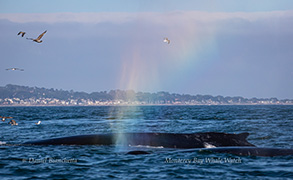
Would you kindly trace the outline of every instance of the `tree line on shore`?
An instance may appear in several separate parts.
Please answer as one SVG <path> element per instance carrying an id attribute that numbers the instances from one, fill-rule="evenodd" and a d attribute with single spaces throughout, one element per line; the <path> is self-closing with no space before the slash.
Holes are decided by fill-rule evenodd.
<path id="1" fill-rule="evenodd" d="M 198 95 L 180 94 L 165 92 L 163 91 L 154 93 L 142 92 L 136 92 L 132 90 L 115 90 L 95 92 L 90 93 L 82 92 L 76 92 L 72 90 L 68 91 L 60 89 L 49 89 L 45 88 L 33 87 L 14 85 L 9 84 L 3 87 L 0 87 L 0 99 L 10 98 L 11 99 L 16 98 L 24 100 L 32 98 L 37 99 L 52 98 L 62 100 L 66 100 L 73 99 L 78 100 L 82 99 L 94 101 L 110 101 L 119 100 L 127 102 L 135 101 L 139 102 L 143 102 L 151 104 L 157 104 L 155 103 L 166 104 L 170 104 L 186 102 L 199 102 L 204 104 L 207 103 L 215 102 L 219 104 L 245 104 L 249 103 L 270 102 L 271 104 L 278 103 L 293 103 L 293 100 L 286 99 L 282 100 L 278 100 L 277 98 L 252 98 L 250 99 L 238 96 L 236 97 L 229 97 L 205 95 Z"/>

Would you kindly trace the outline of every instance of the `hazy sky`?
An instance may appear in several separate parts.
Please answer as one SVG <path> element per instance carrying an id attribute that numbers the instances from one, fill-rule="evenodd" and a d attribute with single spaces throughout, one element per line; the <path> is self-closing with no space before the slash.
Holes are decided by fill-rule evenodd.
<path id="1" fill-rule="evenodd" d="M 225 96 L 262 97 L 272 97 L 293 99 L 293 1 L 289 0 L 217 0 L 89 0 L 52 0 L 48 1 L 36 0 L 0 0 L 0 86 L 11 84 L 90 92 L 117 89 L 132 89 L 136 91 L 150 92 L 167 91 L 173 93 L 221 95 Z M 35 38 L 47 29 L 41 44 L 27 40 L 26 37 Z M 12 67 L 24 68 L 24 71 L 6 71 Z M 163 37 L 168 37 L 171 41 L 170 45 L 163 42 Z M 16 36 L 19 31 L 26 31 L 25 37 Z"/>

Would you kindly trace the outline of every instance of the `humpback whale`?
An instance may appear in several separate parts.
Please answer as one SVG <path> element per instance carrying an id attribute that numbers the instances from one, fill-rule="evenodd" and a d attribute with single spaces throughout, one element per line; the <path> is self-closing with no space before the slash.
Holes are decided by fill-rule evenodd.
<path id="1" fill-rule="evenodd" d="M 293 149 L 289 149 L 273 148 L 255 147 L 222 147 L 218 148 L 210 148 L 200 149 L 199 152 L 203 152 L 220 153 L 225 153 L 237 155 L 246 156 L 266 156 L 270 157 L 277 156 L 282 156 L 293 155 Z"/>
<path id="2" fill-rule="evenodd" d="M 248 142 L 246 139 L 248 137 L 249 133 L 232 134 L 215 132 L 206 132 L 204 133 L 178 134 L 172 133 L 115 133 L 99 134 L 85 135 L 73 136 L 49 139 L 25 142 L 21 145 L 115 145 L 134 146 L 141 147 L 139 146 L 153 147 L 174 148 L 181 149 L 180 152 L 216 153 L 225 153 L 243 156 L 266 156 L 270 157 L 277 156 L 284 156 L 293 155 L 293 149 L 270 148 L 258 147 Z M 127 153 L 133 155 L 149 154 L 152 152 L 141 150 L 134 150 Z"/>
<path id="3" fill-rule="evenodd" d="M 191 149 L 176 151 L 177 152 L 186 152 L 190 153 L 194 152 L 203 153 L 223 153 L 236 155 L 243 156 L 261 156 L 265 157 L 284 156 L 293 155 L 293 149 L 270 148 L 258 147 L 249 147 L 245 146 L 247 147 L 228 147 L 208 148 L 201 148 Z M 129 151 L 125 154 L 136 155 L 149 154 L 154 153 L 154 151 L 138 150 L 132 150 L 134 151 Z M 161 152 L 163 151 L 158 151 Z"/>
<path id="4" fill-rule="evenodd" d="M 171 133 L 117 133 L 101 134 L 85 135 L 57 138 L 44 140 L 34 141 L 25 142 L 24 144 L 38 145 L 113 145 L 138 146 L 147 146 L 169 148 L 206 148 L 207 144 L 213 147 L 242 146 L 254 146 L 253 144 L 249 143 L 246 139 L 249 133 L 232 134 L 225 133 L 211 132 L 204 133 L 179 134 Z"/>

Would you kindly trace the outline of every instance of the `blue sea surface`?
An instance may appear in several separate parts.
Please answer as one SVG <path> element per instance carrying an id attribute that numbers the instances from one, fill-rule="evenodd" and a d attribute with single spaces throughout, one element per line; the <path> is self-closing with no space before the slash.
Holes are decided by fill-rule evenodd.
<path id="1" fill-rule="evenodd" d="M 267 157 L 239 156 L 229 154 L 188 152 L 177 149 L 167 149 L 148 147 L 130 147 L 89 145 L 55 146 L 29 146 L 17 145 L 29 141 L 68 136 L 90 134 L 116 132 L 144 132 L 179 133 L 213 132 L 240 133 L 246 132 L 251 133 L 246 140 L 259 147 L 282 148 L 293 148 L 293 106 L 273 105 L 264 106 L 126 106 L 88 107 L 0 107 L 0 116 L 13 116 L 19 126 L 12 126 L 8 124 L 9 120 L 0 123 L 0 175 L 0 180 L 11 179 L 79 179 L 192 179 L 293 179 L 293 156 Z M 125 154 L 132 150 L 149 150 L 152 154 L 135 155 Z M 41 121 L 41 125 L 36 125 L 37 121 Z"/>

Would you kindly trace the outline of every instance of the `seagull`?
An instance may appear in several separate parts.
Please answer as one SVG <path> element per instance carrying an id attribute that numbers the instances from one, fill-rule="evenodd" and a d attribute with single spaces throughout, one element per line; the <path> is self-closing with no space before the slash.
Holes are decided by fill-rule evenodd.
<path id="1" fill-rule="evenodd" d="M 170 41 L 166 36 L 163 41 L 164 42 L 170 44 Z"/>
<path id="2" fill-rule="evenodd" d="M 41 34 L 38 36 L 39 37 L 35 39 L 31 38 L 26 38 L 26 39 L 35 41 L 35 42 L 40 43 L 43 41 L 41 39 L 43 36 L 47 31 L 48 30 L 45 31 Z"/>
<path id="3" fill-rule="evenodd" d="M 26 32 L 21 31 L 16 35 L 21 35 L 23 38 L 26 33 Z"/>
<path id="4" fill-rule="evenodd" d="M 36 122 L 38 123 L 34 123 L 37 125 L 41 124 L 41 121 Z"/>
<path id="5" fill-rule="evenodd" d="M 12 119 L 8 124 L 11 124 L 13 126 L 14 125 L 18 125 L 18 123 L 16 123 L 16 121 Z"/>
<path id="6" fill-rule="evenodd" d="M 24 71 L 24 69 L 16 68 L 9 68 L 5 70 L 9 70 L 16 71 L 14 70 Z"/>
<path id="7" fill-rule="evenodd" d="M 13 118 L 14 117 L 10 117 L 0 116 L 0 118 L 1 118 L 3 122 L 7 119 Z"/>

